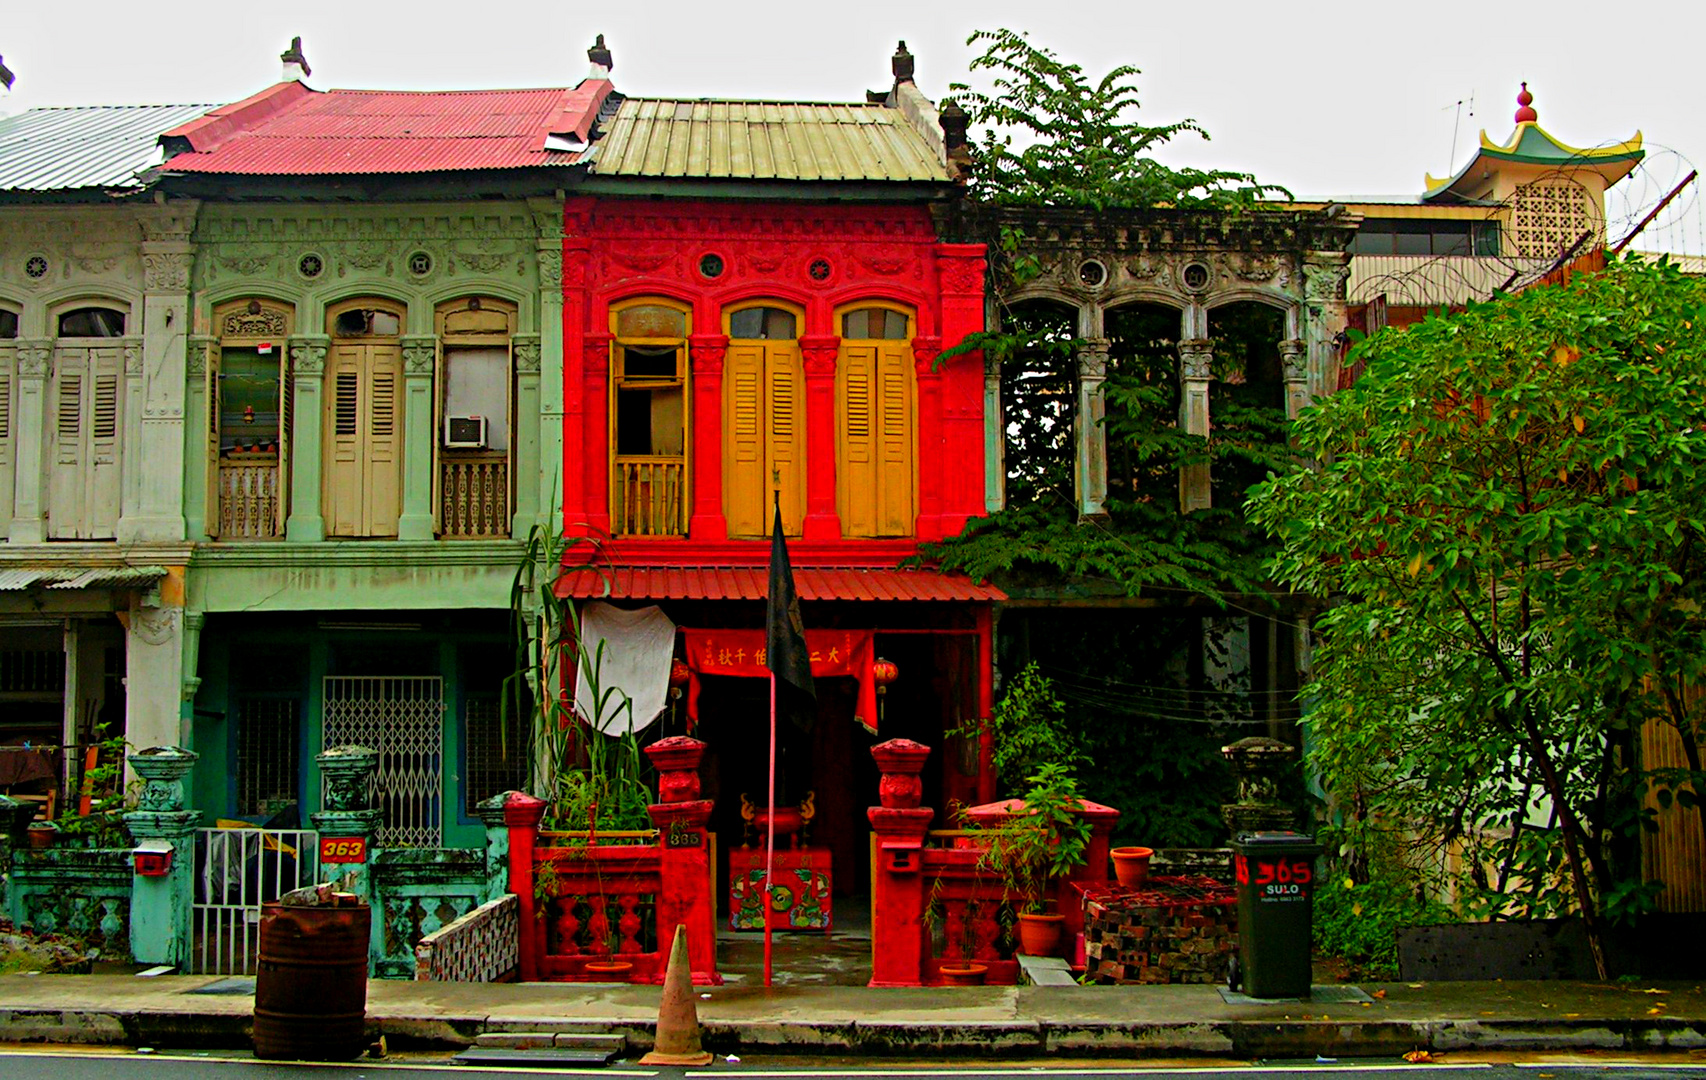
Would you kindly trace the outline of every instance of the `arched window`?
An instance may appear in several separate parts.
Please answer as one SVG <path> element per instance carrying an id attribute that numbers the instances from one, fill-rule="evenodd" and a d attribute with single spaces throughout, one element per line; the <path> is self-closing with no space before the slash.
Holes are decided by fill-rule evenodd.
<path id="1" fill-rule="evenodd" d="M 913 535 L 916 515 L 915 378 L 911 346 L 914 320 L 908 311 L 886 306 L 866 305 L 840 313 L 841 342 L 837 367 L 838 509 L 844 535 L 856 537 L 897 537 Z"/>
<path id="2" fill-rule="evenodd" d="M 386 300 L 363 299 L 346 302 L 327 311 L 327 327 L 332 339 L 326 372 L 323 467 L 323 504 L 327 536 L 394 538 L 400 513 L 403 420 L 402 415 L 400 333 L 405 319 L 402 305 Z"/>
<path id="3" fill-rule="evenodd" d="M 773 493 L 779 492 L 784 529 L 787 535 L 798 535 L 802 524 L 806 481 L 804 376 L 797 336 L 804 312 L 767 300 L 725 312 L 726 331 L 730 339 L 725 364 L 724 454 L 725 458 L 725 514 L 730 536 L 754 537 L 770 535 L 773 522 Z"/>
<path id="4" fill-rule="evenodd" d="M 10 340 L 18 337 L 19 329 L 19 312 L 0 306 L 0 340 Z"/>
<path id="5" fill-rule="evenodd" d="M 10 519 L 15 487 L 15 448 L 12 436 L 13 396 L 15 353 L 11 348 L 0 351 L 0 517 Z M 0 343 L 9 342 L 19 336 L 19 313 L 15 309 L 0 306 Z M 9 521 L 0 521 L 0 537 L 5 535 Z"/>
<path id="6" fill-rule="evenodd" d="M 292 407 L 292 387 L 286 353 L 294 312 L 277 302 L 245 299 L 216 308 L 213 321 L 219 336 L 208 365 L 208 534 L 219 539 L 266 539 L 282 536 L 287 511 Z"/>
<path id="7" fill-rule="evenodd" d="M 611 328 L 614 334 L 611 384 L 612 532 L 621 536 L 678 536 L 686 533 L 689 498 L 688 454 L 690 425 L 687 389 L 687 338 L 690 331 L 690 313 L 671 301 L 641 298 L 611 310 Z"/>
<path id="8" fill-rule="evenodd" d="M 439 535 L 450 538 L 507 538 L 511 533 L 511 510 L 513 495 L 512 422 L 514 391 L 512 340 L 516 325 L 516 306 L 499 300 L 474 296 L 440 305 L 434 316 L 439 345 L 437 383 L 436 494 Z"/>
<path id="9" fill-rule="evenodd" d="M 49 397 L 53 408 L 48 483 L 48 535 L 50 539 L 113 539 L 121 511 L 123 406 L 123 347 L 113 340 L 125 336 L 126 312 L 113 307 L 88 305 L 62 311 L 53 322 L 58 332 Z"/>

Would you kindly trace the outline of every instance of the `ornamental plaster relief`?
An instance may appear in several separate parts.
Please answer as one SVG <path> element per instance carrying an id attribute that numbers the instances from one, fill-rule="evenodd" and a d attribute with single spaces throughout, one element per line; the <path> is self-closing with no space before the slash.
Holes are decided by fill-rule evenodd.
<path id="1" fill-rule="evenodd" d="M 541 370 L 541 344 L 537 335 L 517 335 L 511 339 L 515 370 L 519 374 L 539 374 Z"/>

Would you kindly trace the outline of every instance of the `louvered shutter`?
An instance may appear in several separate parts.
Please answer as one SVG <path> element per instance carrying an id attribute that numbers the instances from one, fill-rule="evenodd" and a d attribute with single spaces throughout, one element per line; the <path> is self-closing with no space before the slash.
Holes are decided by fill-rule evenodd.
<path id="1" fill-rule="evenodd" d="M 284 537 L 289 511 L 291 484 L 291 450 L 294 438 L 294 377 L 289 351 L 280 345 L 279 414 L 277 492 L 275 502 L 275 535 Z"/>
<path id="2" fill-rule="evenodd" d="M 401 506 L 401 455 L 402 433 L 401 416 L 402 370 L 400 349 L 393 345 L 369 347 L 369 387 L 365 434 L 367 443 L 363 535 L 374 537 L 391 537 L 396 535 Z"/>
<path id="3" fill-rule="evenodd" d="M 873 535 L 876 527 L 876 495 L 877 419 L 876 415 L 877 347 L 871 343 L 843 343 L 838 363 L 840 409 L 838 469 L 838 509 L 844 532 L 847 536 L 866 537 Z"/>
<path id="4" fill-rule="evenodd" d="M 9 351 L 0 355 L 0 538 L 7 536 L 10 520 L 14 513 L 15 473 L 16 454 L 12 428 L 14 371 L 15 355 Z"/>
<path id="5" fill-rule="evenodd" d="M 764 376 L 764 346 L 755 344 L 731 344 L 726 354 L 724 375 L 726 403 L 724 415 L 725 510 L 730 536 L 756 536 L 764 533 L 768 471 L 765 459 Z"/>
<path id="6" fill-rule="evenodd" d="M 903 343 L 885 342 L 876 352 L 876 430 L 877 442 L 875 468 L 876 519 L 873 535 L 889 537 L 911 536 L 914 530 L 916 473 L 913 427 L 913 371 L 908 349 Z"/>
<path id="7" fill-rule="evenodd" d="M 766 373 L 769 391 L 766 435 L 769 454 L 769 469 L 775 476 L 766 475 L 765 493 L 770 490 L 772 478 L 779 486 L 784 527 L 788 535 L 799 535 L 801 530 L 805 475 L 805 400 L 803 372 L 797 347 L 791 344 L 771 344 L 767 349 Z M 765 535 L 769 534 L 773 519 L 766 493 L 761 510 Z"/>
<path id="8" fill-rule="evenodd" d="M 122 486 L 121 454 L 123 433 L 121 391 L 123 376 L 122 354 L 115 348 L 90 349 L 89 424 L 88 536 L 98 539 L 108 539 L 116 536 L 116 524 L 121 512 Z"/>
<path id="9" fill-rule="evenodd" d="M 88 351 L 84 349 L 62 349 L 56 351 L 51 396 L 53 410 L 48 487 L 48 537 L 59 539 L 76 539 L 85 537 L 84 493 L 85 489 L 83 471 L 86 455 L 84 432 L 84 389 L 88 375 Z"/>
<path id="10" fill-rule="evenodd" d="M 323 499 L 327 535 L 361 536 L 364 470 L 363 435 L 366 402 L 363 388 L 366 348 L 359 345 L 333 345 L 329 365 L 324 490 Z"/>

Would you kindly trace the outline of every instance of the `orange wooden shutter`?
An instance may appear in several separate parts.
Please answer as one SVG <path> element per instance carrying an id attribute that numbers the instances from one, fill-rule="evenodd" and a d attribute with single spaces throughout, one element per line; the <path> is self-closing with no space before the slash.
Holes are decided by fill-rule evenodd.
<path id="1" fill-rule="evenodd" d="M 769 535 L 773 521 L 769 493 L 775 485 L 779 485 L 784 529 L 788 535 L 799 535 L 802 526 L 805 478 L 805 401 L 803 371 L 798 347 L 791 343 L 773 343 L 766 348 L 766 374 L 768 389 L 766 437 L 769 459 L 761 511 L 765 535 Z"/>
<path id="2" fill-rule="evenodd" d="M 725 457 L 725 511 L 729 533 L 733 536 L 758 536 L 765 532 L 766 520 L 764 513 L 769 478 L 766 457 L 764 386 L 765 379 L 764 348 L 761 344 L 731 344 L 726 354 L 725 371 L 724 453 Z"/>
<path id="3" fill-rule="evenodd" d="M 876 521 L 875 501 L 877 444 L 876 387 L 877 378 L 876 345 L 847 342 L 842 345 L 838 362 L 840 393 L 839 455 L 837 465 L 838 509 L 844 532 L 847 536 L 866 537 L 875 535 Z"/>
<path id="4" fill-rule="evenodd" d="M 876 363 L 877 447 L 875 470 L 876 515 L 874 535 L 895 537 L 912 535 L 914 529 L 916 473 L 913 428 L 913 370 L 905 343 L 885 342 L 877 351 Z"/>

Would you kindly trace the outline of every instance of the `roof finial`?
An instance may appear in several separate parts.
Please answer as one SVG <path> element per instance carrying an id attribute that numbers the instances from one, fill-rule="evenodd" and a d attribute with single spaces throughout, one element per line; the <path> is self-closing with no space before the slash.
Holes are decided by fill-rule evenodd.
<path id="1" fill-rule="evenodd" d="M 891 59 L 891 67 L 896 83 L 913 82 L 915 64 L 913 55 L 908 51 L 905 40 L 898 41 L 897 48 Z"/>
<path id="2" fill-rule="evenodd" d="M 1525 81 L 1521 84 L 1521 89 L 1517 97 L 1518 109 L 1515 114 L 1515 122 L 1520 123 L 1535 123 L 1538 119 L 1537 112 L 1532 108 L 1533 96 L 1527 89 L 1527 85 Z"/>
<path id="3" fill-rule="evenodd" d="M 291 46 L 279 56 L 284 65 L 283 81 L 299 81 L 303 78 L 311 75 L 311 70 L 302 48 L 302 38 L 297 36 L 292 39 Z"/>
<path id="4" fill-rule="evenodd" d="M 3 86 L 6 90 L 10 90 L 14 83 L 14 73 L 0 61 L 0 86 Z"/>
<path id="5" fill-rule="evenodd" d="M 587 56 L 593 67 L 603 69 L 602 73 L 595 72 L 593 77 L 606 77 L 613 68 L 613 56 L 610 50 L 605 46 L 605 38 L 603 34 L 598 34 L 593 45 L 587 51 Z"/>

